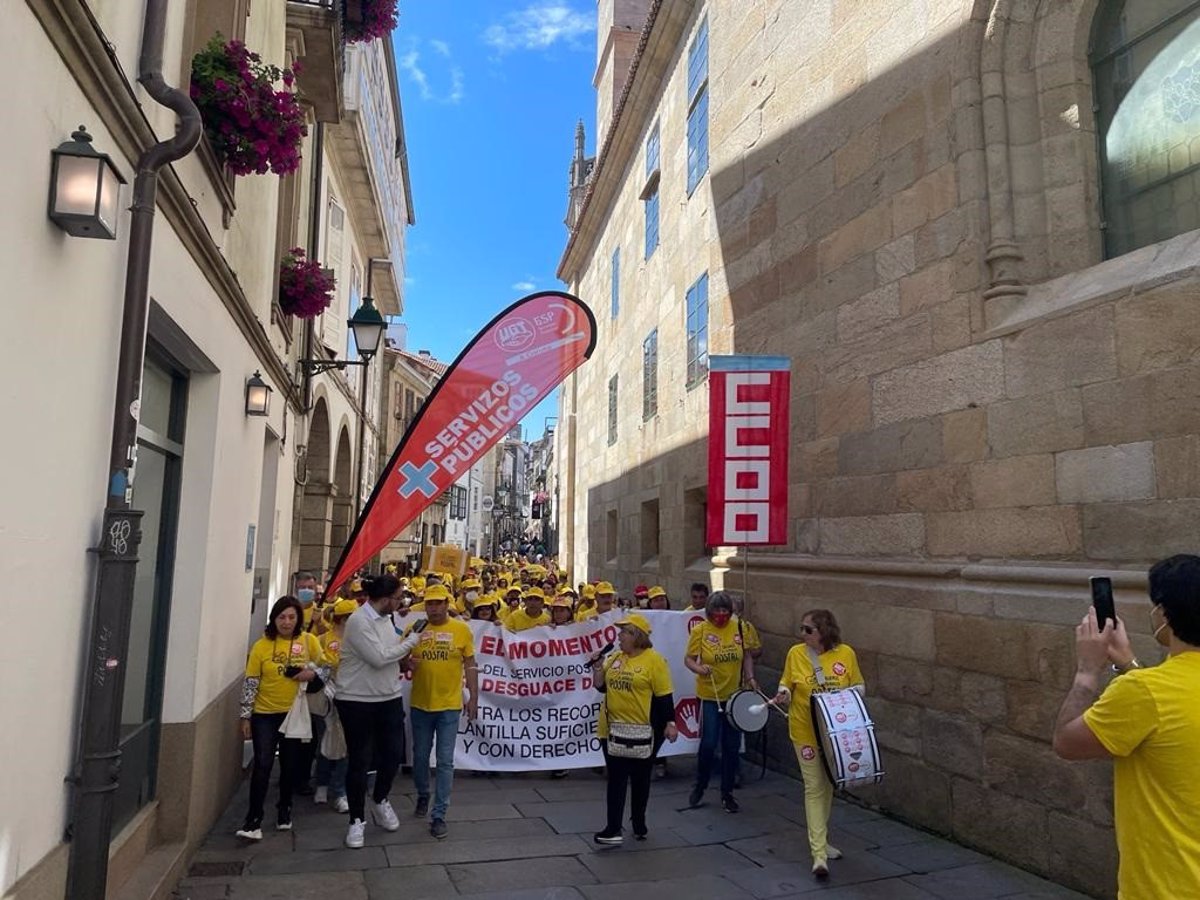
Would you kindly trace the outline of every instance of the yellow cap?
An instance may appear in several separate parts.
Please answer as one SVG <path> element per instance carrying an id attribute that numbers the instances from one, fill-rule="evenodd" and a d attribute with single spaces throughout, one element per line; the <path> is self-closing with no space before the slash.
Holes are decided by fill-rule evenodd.
<path id="1" fill-rule="evenodd" d="M 569 596 L 563 594 L 559 594 L 548 603 L 551 608 L 562 608 L 571 609 L 573 604 Z"/>
<path id="2" fill-rule="evenodd" d="M 590 584 L 586 584 L 583 589 L 583 599 L 590 600 L 594 600 L 596 595 L 596 590 L 594 586 Z"/>
<path id="3" fill-rule="evenodd" d="M 463 590 L 480 590 L 482 586 L 481 582 L 475 578 L 467 578 L 461 583 L 460 588 Z"/>
<path id="4" fill-rule="evenodd" d="M 417 575 L 410 578 L 409 587 L 415 592 L 419 592 L 423 590 L 427 581 L 423 576 Z"/>
<path id="5" fill-rule="evenodd" d="M 616 591 L 611 583 L 604 581 L 602 581 L 595 586 L 595 593 L 598 595 L 615 595 Z"/>
<path id="6" fill-rule="evenodd" d="M 557 591 L 557 596 L 564 597 L 568 596 L 573 597 L 578 597 L 578 595 L 574 589 L 569 586 L 571 585 L 564 584 L 559 587 Z"/>
<path id="7" fill-rule="evenodd" d="M 427 603 L 433 601 L 438 601 L 442 600 L 447 601 L 451 599 L 449 590 L 444 585 L 434 584 L 425 589 L 422 599 Z"/>
<path id="8" fill-rule="evenodd" d="M 352 593 L 359 593 L 363 591 L 363 585 L 361 580 L 357 579 L 351 581 L 349 588 Z"/>
<path id="9" fill-rule="evenodd" d="M 354 600 L 341 598 L 334 603 L 332 613 L 334 617 L 347 616 L 352 614 L 360 607 Z"/>
<path id="10" fill-rule="evenodd" d="M 545 601 L 545 595 L 542 589 L 538 587 L 528 587 L 523 593 L 523 597 L 527 599 L 530 598 L 536 598 Z"/>
<path id="11" fill-rule="evenodd" d="M 497 607 L 500 603 L 499 596 L 494 592 L 482 595 L 474 601 L 473 607 L 478 608 L 485 606 Z"/>
<path id="12" fill-rule="evenodd" d="M 618 627 L 627 625 L 637 628 L 648 635 L 651 634 L 652 629 L 647 619 L 643 616 L 635 613 L 628 615 L 616 623 Z"/>
<path id="13" fill-rule="evenodd" d="M 647 595 L 650 600 L 658 597 L 667 596 L 665 589 L 662 586 L 656 585 L 649 588 L 648 595 Z"/>

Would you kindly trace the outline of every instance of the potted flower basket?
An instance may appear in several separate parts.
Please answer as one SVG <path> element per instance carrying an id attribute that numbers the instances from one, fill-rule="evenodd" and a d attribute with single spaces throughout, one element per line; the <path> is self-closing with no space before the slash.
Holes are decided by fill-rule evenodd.
<path id="1" fill-rule="evenodd" d="M 193 58 L 190 95 L 200 111 L 208 138 L 218 158 L 234 175 L 264 174 L 270 171 L 277 175 L 287 175 L 299 168 L 301 143 L 307 132 L 304 111 L 291 89 L 296 71 L 265 64 L 259 54 L 249 51 L 241 41 L 225 41 L 219 33 Z"/>
<path id="2" fill-rule="evenodd" d="M 304 249 L 292 248 L 280 263 L 279 300 L 281 310 L 286 314 L 306 319 L 315 318 L 331 305 L 336 284 L 332 270 L 323 268 L 318 262 L 307 259 Z"/>
<path id="3" fill-rule="evenodd" d="M 346 0 L 344 11 L 344 32 L 346 41 L 351 43 L 368 42 L 377 38 L 387 37 L 396 26 L 398 18 L 397 0 Z"/>

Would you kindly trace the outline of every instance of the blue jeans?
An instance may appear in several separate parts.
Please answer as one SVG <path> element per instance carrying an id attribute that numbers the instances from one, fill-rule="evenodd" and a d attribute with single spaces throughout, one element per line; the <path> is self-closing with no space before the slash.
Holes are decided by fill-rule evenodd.
<path id="1" fill-rule="evenodd" d="M 410 720 L 413 742 L 413 773 L 414 783 L 419 798 L 430 798 L 430 772 L 428 761 L 436 739 L 436 791 L 432 808 L 432 819 L 445 819 L 453 783 L 454 755 L 461 710 L 450 710 L 429 712 L 413 707 L 410 711 Z"/>
<path id="2" fill-rule="evenodd" d="M 733 794 L 742 733 L 729 722 L 716 701 L 702 700 L 702 727 L 695 786 L 700 791 L 706 790 L 709 782 L 718 745 L 721 750 L 721 797 Z"/>
<path id="3" fill-rule="evenodd" d="M 344 757 L 338 760 L 329 760 L 318 751 L 316 763 L 316 783 L 318 787 L 328 787 L 335 798 L 345 796 L 346 792 L 346 775 L 348 767 L 348 757 Z"/>

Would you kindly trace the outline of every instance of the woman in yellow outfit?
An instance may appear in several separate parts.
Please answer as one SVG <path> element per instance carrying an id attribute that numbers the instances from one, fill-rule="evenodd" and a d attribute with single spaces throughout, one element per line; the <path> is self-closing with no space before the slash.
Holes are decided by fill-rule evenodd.
<path id="1" fill-rule="evenodd" d="M 724 715 L 724 705 L 745 682 L 757 689 L 751 656 L 744 652 L 744 630 L 733 612 L 733 598 L 722 590 L 708 597 L 705 620 L 690 630 L 684 665 L 696 675 L 696 695 L 701 701 L 701 742 L 698 754 L 696 781 L 689 797 L 689 807 L 699 807 L 709 782 L 718 745 L 721 749 L 720 791 L 722 807 L 729 813 L 739 812 L 739 806 L 733 794 L 741 739 L 741 734 Z"/>
<path id="2" fill-rule="evenodd" d="M 806 613 L 802 618 L 800 643 L 793 646 L 788 653 L 775 700 L 780 703 L 791 697 L 789 716 L 789 736 L 793 743 L 803 777 L 807 830 L 813 862 L 812 873 L 822 879 L 828 876 L 827 860 L 841 858 L 841 852 L 827 843 L 828 826 L 833 800 L 833 787 L 824 770 L 810 711 L 810 697 L 814 692 L 853 688 L 862 692 L 864 683 L 853 648 L 841 641 L 840 630 L 832 611 L 817 609 Z"/>
<path id="3" fill-rule="evenodd" d="M 317 636 L 303 630 L 303 607 L 295 597 L 283 596 L 273 604 L 264 633 L 251 647 L 246 666 L 241 702 L 241 732 L 243 739 L 252 740 L 254 753 L 248 811 L 237 836 L 249 840 L 261 840 L 264 806 L 277 747 L 281 768 L 276 830 L 287 831 L 292 829 L 292 796 L 303 761 L 303 748 L 301 740 L 282 736 L 280 729 L 300 690 L 314 684 L 320 685 L 327 672 L 323 667 L 322 649 Z"/>
<path id="4" fill-rule="evenodd" d="M 316 746 L 316 787 L 314 801 L 317 805 L 327 803 L 332 789 L 334 807 L 337 813 L 347 813 L 349 808 L 346 796 L 345 780 L 348 762 L 345 756 L 337 760 L 330 760 L 320 753 L 321 738 L 317 731 L 323 733 L 329 725 L 328 719 L 336 715 L 336 711 L 332 708 L 325 718 L 314 716 L 314 724 L 321 721 L 325 726 L 313 732 Z M 346 623 L 349 618 L 358 608 L 358 604 L 352 599 L 339 598 L 332 606 L 328 617 L 331 624 L 329 629 L 319 637 L 325 664 L 330 668 L 330 676 L 335 684 Z"/>
<path id="5" fill-rule="evenodd" d="M 664 739 L 674 742 L 678 736 L 674 715 L 675 706 L 668 662 L 651 646 L 651 625 L 644 616 L 632 614 L 619 621 L 619 652 L 606 659 L 598 658 L 591 663 L 596 688 L 605 694 L 598 725 L 607 771 L 607 820 L 605 828 L 594 835 L 594 842 L 604 845 L 620 844 L 627 786 L 631 795 L 631 819 L 635 838 L 640 841 L 647 837 L 646 813 L 650 789 L 653 760 Z M 645 758 L 633 758 L 609 753 L 610 722 L 644 727 L 648 732 L 651 743 Z"/>

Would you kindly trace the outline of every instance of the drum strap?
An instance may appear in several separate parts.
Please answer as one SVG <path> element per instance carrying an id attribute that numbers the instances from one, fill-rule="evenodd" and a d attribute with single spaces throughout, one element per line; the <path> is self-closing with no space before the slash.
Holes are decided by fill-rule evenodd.
<path id="1" fill-rule="evenodd" d="M 806 645 L 807 653 L 814 672 L 814 676 L 819 687 L 823 689 L 826 682 L 826 676 L 819 660 L 819 656 L 815 650 L 810 646 Z"/>

